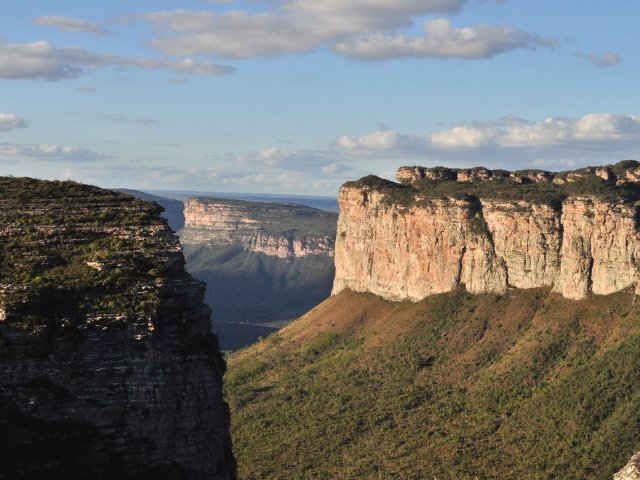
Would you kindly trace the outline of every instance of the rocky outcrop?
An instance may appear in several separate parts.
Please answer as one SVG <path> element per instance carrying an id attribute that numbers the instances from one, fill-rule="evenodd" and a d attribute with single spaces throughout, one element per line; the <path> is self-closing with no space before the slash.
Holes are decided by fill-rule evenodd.
<path id="1" fill-rule="evenodd" d="M 231 451 L 228 409 L 222 398 L 222 376 L 225 366 L 211 329 L 210 310 L 203 302 L 203 284 L 186 274 L 179 242 L 159 215 L 159 208 L 128 196 L 69 182 L 46 182 L 2 177 L 0 181 L 0 305 L 0 478 L 97 478 L 235 479 L 235 464 Z"/>
<path id="2" fill-rule="evenodd" d="M 457 169 L 442 167 L 403 166 L 398 169 L 396 176 L 397 181 L 404 184 L 414 184 L 423 180 L 450 180 L 460 182 L 478 182 L 498 180 L 507 178 L 516 183 L 549 183 L 560 184 L 572 183 L 580 179 L 596 175 L 605 180 L 608 184 L 625 185 L 631 183 L 638 183 L 640 179 L 640 163 L 630 160 L 621 162 L 615 166 L 589 167 L 573 171 L 563 172 L 555 172 L 533 169 L 510 172 L 503 170 L 492 170 L 482 167 L 478 167 L 467 169 Z"/>
<path id="3" fill-rule="evenodd" d="M 638 229 L 638 187 L 627 179 L 639 168 L 631 161 L 620 165 L 555 174 L 539 171 L 513 172 L 495 172 L 481 168 L 453 171 L 443 174 L 441 166 L 436 169 L 437 175 L 419 167 L 402 167 L 397 177 L 410 185 L 404 186 L 372 178 L 346 184 L 339 193 L 340 212 L 336 250 L 336 274 L 333 294 L 347 288 L 357 291 L 368 291 L 392 300 L 419 300 L 429 295 L 453 290 L 461 286 L 474 293 L 490 292 L 503 293 L 510 288 L 551 287 L 566 298 L 579 299 L 589 294 L 609 294 L 640 283 L 640 233 Z M 417 171 L 421 178 L 406 180 Z M 556 177 L 565 179 L 564 183 L 555 182 Z"/>
<path id="4" fill-rule="evenodd" d="M 230 246 L 237 245 L 246 250 L 283 258 L 319 255 L 331 257 L 334 255 L 336 214 L 304 206 L 287 204 L 249 202 L 237 200 L 193 198 L 185 200 L 185 227 L 180 233 L 181 242 L 186 245 Z"/>
<path id="5" fill-rule="evenodd" d="M 632 457 L 625 467 L 624 467 L 614 475 L 613 480 L 640 480 L 640 452 Z"/>

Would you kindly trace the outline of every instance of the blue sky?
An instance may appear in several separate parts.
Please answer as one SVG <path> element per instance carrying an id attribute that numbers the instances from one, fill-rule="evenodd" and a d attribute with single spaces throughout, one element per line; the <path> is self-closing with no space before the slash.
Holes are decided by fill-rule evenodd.
<path id="1" fill-rule="evenodd" d="M 372 173 L 391 178 L 400 165 L 565 169 L 640 157 L 640 69 L 637 27 L 640 5 L 636 0 L 597 1 L 593 0 L 281 0 L 259 1 L 152 0 L 95 2 L 23 0 L 5 5 L 0 20 L 0 167 L 3 174 L 74 180 L 110 187 L 334 195 L 342 182 Z"/>

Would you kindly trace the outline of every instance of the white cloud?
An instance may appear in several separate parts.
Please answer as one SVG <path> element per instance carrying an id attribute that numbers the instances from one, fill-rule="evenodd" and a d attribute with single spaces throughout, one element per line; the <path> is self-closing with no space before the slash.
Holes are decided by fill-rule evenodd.
<path id="1" fill-rule="evenodd" d="M 150 42 L 150 46 L 159 50 L 166 54 L 178 56 L 212 54 L 226 58 L 271 57 L 289 53 L 301 53 L 311 50 L 327 39 L 319 30 L 298 23 L 288 16 L 267 13 L 253 14 L 242 11 L 223 13 L 175 11 L 176 12 L 158 12 L 146 14 L 141 17 L 154 25 L 160 34 L 159 38 Z M 166 35 L 162 33 L 163 28 L 181 35 Z"/>
<path id="2" fill-rule="evenodd" d="M 338 141 L 338 146 L 355 153 L 379 151 L 431 152 L 438 150 L 505 149 L 560 146 L 565 147 L 592 147 L 634 143 L 640 144 L 640 116 L 632 115 L 619 115 L 608 113 L 595 113 L 578 118 L 550 117 L 541 122 L 530 122 L 514 117 L 507 117 L 497 122 L 484 122 L 458 126 L 445 130 L 424 134 L 401 134 L 392 130 L 374 132 L 360 136 L 343 136 Z"/>
<path id="3" fill-rule="evenodd" d="M 29 124 L 17 115 L 12 113 L 0 113 L 0 132 L 5 132 L 13 130 L 17 128 L 26 128 Z"/>
<path id="4" fill-rule="evenodd" d="M 349 158 L 351 166 L 366 163 L 378 166 L 378 172 L 382 171 L 379 165 L 419 164 L 427 166 L 441 164 L 465 167 L 481 165 L 494 168 L 545 168 L 555 170 L 577 165 L 612 163 L 625 159 L 640 157 L 640 116 L 605 113 L 596 113 L 577 118 L 551 117 L 539 122 L 533 122 L 514 117 L 506 117 L 498 121 L 477 122 L 458 125 L 447 129 L 419 134 L 384 130 L 358 136 L 343 136 L 336 142 L 345 158 Z"/>
<path id="5" fill-rule="evenodd" d="M 590 65 L 597 67 L 602 68 L 614 66 L 620 64 L 622 61 L 621 57 L 616 53 L 612 52 L 606 52 L 602 54 L 590 53 L 587 54 L 580 50 L 577 50 L 573 53 L 580 59 L 586 60 Z"/>
<path id="6" fill-rule="evenodd" d="M 618 54 L 611 52 L 607 52 L 601 55 L 593 54 L 588 55 L 588 59 L 589 63 L 595 66 L 600 67 L 607 67 L 617 65 L 621 62 L 621 58 Z"/>
<path id="7" fill-rule="evenodd" d="M 337 141 L 340 146 L 350 150 L 362 149 L 367 150 L 387 150 L 396 147 L 399 135 L 397 132 L 390 130 L 382 130 L 358 137 L 353 137 L 343 136 Z"/>
<path id="8" fill-rule="evenodd" d="M 369 60 L 383 60 L 395 58 L 416 57 L 432 57 L 472 59 L 489 58 L 501 53 L 520 48 L 534 48 L 538 46 L 551 46 L 552 42 L 516 29 L 504 26 L 481 25 L 459 29 L 453 28 L 448 20 L 440 19 L 425 22 L 423 26 L 424 35 L 420 37 L 409 37 L 405 35 L 387 35 L 379 34 L 362 37 L 336 44 L 334 48 L 338 52 L 346 56 Z"/>
<path id="9" fill-rule="evenodd" d="M 107 30 L 95 24 L 85 21 L 63 16 L 42 16 L 34 19 L 34 24 L 53 27 L 68 32 L 85 32 L 100 35 L 104 35 L 109 33 Z"/>
<path id="10" fill-rule="evenodd" d="M 25 44 L 17 44 L 0 41 L 0 78 L 7 79 L 34 79 L 54 81 L 78 77 L 91 69 L 110 66 L 125 67 L 135 67 L 143 69 L 155 70 L 159 69 L 203 75 L 219 75 L 233 73 L 233 68 L 213 64 L 209 61 L 198 62 L 188 59 L 177 60 L 164 58 L 158 59 L 127 57 L 122 57 L 106 54 L 96 54 L 79 47 L 72 47 L 56 48 L 46 41 L 41 41 Z"/>
<path id="11" fill-rule="evenodd" d="M 321 167 L 321 172 L 326 175 L 334 175 L 343 173 L 351 171 L 352 169 L 351 167 L 342 163 L 337 163 L 335 162 Z"/>
<path id="12" fill-rule="evenodd" d="M 304 53 L 323 47 L 332 48 L 336 53 L 355 58 L 379 60 L 402 57 L 478 58 L 488 58 L 513 49 L 553 45 L 552 41 L 506 26 L 479 25 L 465 28 L 453 28 L 448 20 L 432 20 L 424 23 L 424 36 L 411 37 L 397 33 L 398 29 L 411 26 L 416 18 L 423 15 L 458 11 L 464 4 L 465 0 L 400 0 L 393 2 L 386 0 L 294 0 L 278 2 L 267 12 L 256 13 L 240 10 L 221 13 L 182 10 L 150 12 L 131 17 L 148 22 L 154 27 L 156 38 L 149 42 L 150 46 L 167 54 L 180 56 L 209 54 L 227 58 L 273 57 L 285 54 Z"/>
<path id="13" fill-rule="evenodd" d="M 286 11 L 332 17 L 342 15 L 354 17 L 407 17 L 418 15 L 441 13 L 453 13 L 459 11 L 467 0 L 396 0 L 392 2 L 388 0 L 296 0 L 285 5 Z"/>
<path id="14" fill-rule="evenodd" d="M 5 160 L 49 161 L 58 162 L 88 162 L 109 159 L 109 156 L 98 152 L 86 149 L 67 146 L 62 146 L 47 144 L 30 144 L 0 143 L 0 159 Z"/>

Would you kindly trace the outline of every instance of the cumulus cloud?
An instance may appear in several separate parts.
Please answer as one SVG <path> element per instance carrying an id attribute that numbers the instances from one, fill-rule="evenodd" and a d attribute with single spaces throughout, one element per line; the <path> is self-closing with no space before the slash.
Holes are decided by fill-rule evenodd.
<path id="1" fill-rule="evenodd" d="M 375 132 L 356 137 L 343 136 L 337 141 L 340 146 L 350 150 L 362 149 L 367 150 L 387 150 L 396 147 L 400 136 L 397 132 L 390 130 L 381 130 Z"/>
<path id="2" fill-rule="evenodd" d="M 26 128 L 29 124 L 17 115 L 12 113 L 0 113 L 0 132 L 5 132 L 13 130 L 19 128 Z"/>
<path id="3" fill-rule="evenodd" d="M 294 0 L 275 3 L 276 7 L 265 12 L 255 13 L 239 10 L 220 13 L 184 10 L 148 12 L 131 17 L 151 23 L 157 36 L 148 45 L 169 55 L 185 56 L 210 54 L 226 58 L 272 57 L 287 54 L 308 52 L 321 47 L 332 48 L 336 53 L 355 58 L 374 60 L 403 57 L 488 58 L 513 49 L 553 45 L 552 41 L 506 26 L 479 25 L 465 28 L 453 28 L 448 20 L 432 20 L 425 23 L 423 36 L 413 37 L 397 33 L 398 29 L 412 26 L 416 17 L 428 14 L 457 12 L 464 4 L 465 0 L 400 0 L 392 2 L 380 0 Z"/>
<path id="4" fill-rule="evenodd" d="M 109 33 L 107 30 L 93 23 L 64 16 L 42 16 L 35 19 L 33 24 L 53 27 L 68 32 L 84 32 L 99 35 L 105 35 Z"/>
<path id="5" fill-rule="evenodd" d="M 448 20 L 439 19 L 425 22 L 423 26 L 424 36 L 415 38 L 404 35 L 384 35 L 380 34 L 358 38 L 336 44 L 334 48 L 338 52 L 346 56 L 370 60 L 383 60 L 395 58 L 414 57 L 432 57 L 472 59 L 489 58 L 511 50 L 525 48 L 533 48 L 539 46 L 552 46 L 553 42 L 538 36 L 505 26 L 480 25 L 473 27 L 454 29 Z"/>
<path id="6" fill-rule="evenodd" d="M 28 144 L 6 143 L 0 143 L 0 159 L 7 160 L 49 161 L 54 162 L 71 162 L 75 163 L 90 162 L 109 159 L 109 156 L 92 150 L 81 148 L 48 144 Z"/>
<path id="7" fill-rule="evenodd" d="M 338 139 L 337 146 L 348 157 L 354 161 L 381 162 L 419 163 L 425 165 L 444 164 L 471 167 L 479 164 L 496 168 L 529 168 L 535 165 L 546 168 L 555 169 L 578 165 L 598 164 L 640 157 L 640 116 L 605 113 L 596 113 L 577 118 L 551 117 L 539 122 L 533 122 L 515 117 L 506 117 L 498 121 L 477 122 L 457 125 L 450 128 L 426 133 L 402 133 L 391 130 L 382 130 L 358 136 L 344 136 Z"/>
<path id="8" fill-rule="evenodd" d="M 497 122 L 483 122 L 466 125 L 461 125 L 445 130 L 424 134 L 401 134 L 392 130 L 375 132 L 359 136 L 343 136 L 337 141 L 340 147 L 353 152 L 392 151 L 405 151 L 426 152 L 438 150 L 460 150 L 498 148 L 509 149 L 535 147 L 569 146 L 584 147 L 610 146 L 616 144 L 640 143 L 640 116 L 632 115 L 619 115 L 608 113 L 598 113 L 584 116 L 580 118 L 550 117 L 541 122 L 530 122 L 514 117 L 507 117 Z"/>
<path id="9" fill-rule="evenodd" d="M 182 73 L 191 73 L 201 75 L 221 75 L 234 72 L 232 68 L 218 65 L 208 61 L 199 62 L 189 59 L 181 59 L 124 57 L 107 54 L 96 54 L 79 47 L 69 47 L 57 48 L 46 41 L 40 41 L 24 44 L 18 44 L 0 41 L 0 79 L 33 79 L 54 81 L 75 78 L 92 69 L 111 66 L 122 67 L 134 67 L 150 70 L 170 70 Z"/>

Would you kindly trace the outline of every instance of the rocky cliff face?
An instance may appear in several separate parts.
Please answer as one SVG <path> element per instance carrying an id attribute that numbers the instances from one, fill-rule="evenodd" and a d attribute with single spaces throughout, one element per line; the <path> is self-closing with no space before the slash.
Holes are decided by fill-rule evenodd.
<path id="1" fill-rule="evenodd" d="M 640 480 L 640 452 L 632 457 L 625 467 L 624 467 L 613 476 L 614 480 Z"/>
<path id="2" fill-rule="evenodd" d="M 303 206 L 284 204 L 249 202 L 236 200 L 200 199 L 194 198 L 185 200 L 185 228 L 180 232 L 181 242 L 187 245 L 199 245 L 222 246 L 237 245 L 247 250 L 281 258 L 300 257 L 311 255 L 334 256 L 336 214 Z"/>
<path id="3" fill-rule="evenodd" d="M 368 291 L 392 300 L 419 300 L 429 295 L 453 290 L 463 285 L 470 291 L 503 293 L 509 288 L 531 288 L 549 286 L 567 298 L 580 299 L 590 293 L 609 294 L 640 283 L 640 242 L 638 201 L 640 188 L 634 180 L 640 169 L 636 162 L 622 162 L 614 166 L 593 168 L 557 174 L 541 171 L 509 172 L 484 169 L 455 170 L 442 168 L 402 167 L 397 174 L 404 186 L 370 177 L 344 185 L 339 193 L 340 212 L 336 250 L 336 274 L 333 293 L 349 288 L 356 291 Z"/>
<path id="4" fill-rule="evenodd" d="M 180 246 L 155 207 L 129 196 L 68 182 L 44 182 L 27 179 L 0 178 L 0 429 L 0 478 L 105 478 L 235 479 L 235 463 L 231 452 L 228 409 L 222 398 L 222 375 L 225 367 L 211 329 L 210 310 L 203 302 L 203 285 L 186 274 Z"/>
<path id="5" fill-rule="evenodd" d="M 248 345 L 308 311 L 330 295 L 334 276 L 334 251 L 337 214 L 305 206 L 281 203 L 268 203 L 223 199 L 199 199 L 188 199 L 185 203 L 186 226 L 179 233 L 189 271 L 209 286 L 205 299 L 216 313 L 216 329 L 219 333 L 222 347 L 226 350 L 233 350 Z"/>

